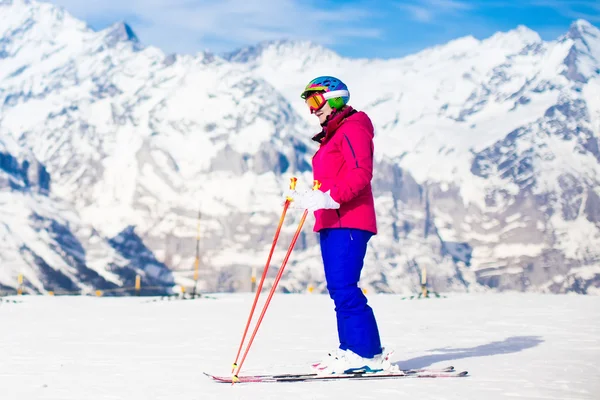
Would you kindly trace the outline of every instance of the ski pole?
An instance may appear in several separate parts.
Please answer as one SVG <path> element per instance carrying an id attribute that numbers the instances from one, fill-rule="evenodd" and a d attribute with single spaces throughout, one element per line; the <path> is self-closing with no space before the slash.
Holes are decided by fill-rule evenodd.
<path id="1" fill-rule="evenodd" d="M 234 372 L 246 337 L 258 300 L 265 279 L 270 265 L 271 260 L 285 217 L 287 210 L 292 199 L 288 196 L 285 201 L 282 213 L 277 227 L 266 263 L 258 286 L 256 292 L 253 304 L 252 305 L 249 317 L 246 324 L 236 357 L 232 369 L 232 373 Z M 290 189 L 295 190 L 297 178 L 293 177 L 290 180 Z"/>
<path id="2" fill-rule="evenodd" d="M 272 287 L 264 305 L 252 335 L 250 339 L 240 363 L 232 378 L 232 384 L 239 382 L 238 374 L 244 362 L 265 314 L 279 282 L 282 276 L 288 260 L 298 238 L 308 214 L 308 208 L 304 212 L 297 229 L 294 235 L 282 264 L 275 279 Z M 314 182 L 313 190 L 317 190 L 322 185 L 316 179 Z"/>

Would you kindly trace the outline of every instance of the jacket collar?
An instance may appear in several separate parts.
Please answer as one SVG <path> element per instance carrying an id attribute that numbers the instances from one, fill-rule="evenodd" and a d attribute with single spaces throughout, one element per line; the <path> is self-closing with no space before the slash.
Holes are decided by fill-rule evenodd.
<path id="1" fill-rule="evenodd" d="M 341 111 L 337 111 L 329 116 L 327 120 L 322 126 L 323 128 L 321 132 L 316 135 L 312 137 L 312 140 L 322 144 L 328 140 L 334 135 L 337 130 L 343 123 L 345 119 L 357 112 L 350 106 L 345 106 Z"/>

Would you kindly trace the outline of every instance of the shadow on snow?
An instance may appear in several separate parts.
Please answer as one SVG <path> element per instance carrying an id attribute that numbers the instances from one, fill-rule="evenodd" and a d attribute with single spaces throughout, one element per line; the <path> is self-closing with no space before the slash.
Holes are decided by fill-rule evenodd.
<path id="1" fill-rule="evenodd" d="M 431 354 L 393 363 L 401 368 L 422 368 L 427 367 L 435 363 L 466 358 L 492 356 L 494 355 L 516 353 L 534 347 L 542 343 L 543 339 L 538 336 L 514 336 L 503 340 L 469 348 L 447 348 L 432 349 L 428 351 L 439 354 Z"/>

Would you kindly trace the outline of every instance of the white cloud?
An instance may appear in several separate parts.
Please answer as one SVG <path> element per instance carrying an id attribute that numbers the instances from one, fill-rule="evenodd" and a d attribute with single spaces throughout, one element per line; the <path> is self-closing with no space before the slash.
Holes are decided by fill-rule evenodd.
<path id="1" fill-rule="evenodd" d="M 450 0 L 424 0 L 425 3 L 430 6 L 438 9 L 447 10 L 467 10 L 472 8 L 471 4 L 464 1 Z"/>
<path id="2" fill-rule="evenodd" d="M 398 3 L 398 7 L 405 10 L 409 13 L 411 18 L 419 22 L 426 22 L 424 23 L 434 22 L 438 17 L 450 14 L 455 14 L 461 11 L 471 10 L 472 5 L 464 1 L 452 0 L 413 0 L 408 2 Z"/>
<path id="3" fill-rule="evenodd" d="M 434 17 L 433 11 L 425 7 L 411 4 L 410 4 L 400 6 L 408 11 L 413 19 L 422 22 L 430 22 Z"/>
<path id="4" fill-rule="evenodd" d="M 326 45 L 330 45 L 360 37 L 377 38 L 381 36 L 381 29 L 369 27 L 364 23 L 371 15 L 367 7 L 349 6 L 330 8 L 320 8 L 318 3 L 305 0 L 132 0 L 51 0 L 51 2 L 62 6 L 73 15 L 86 21 L 109 23 L 124 20 L 132 26 L 143 43 L 155 45 L 168 51 L 185 52 L 195 52 L 204 48 L 215 51 L 228 50 L 235 46 L 250 44 L 260 41 L 285 38 L 310 40 Z"/>

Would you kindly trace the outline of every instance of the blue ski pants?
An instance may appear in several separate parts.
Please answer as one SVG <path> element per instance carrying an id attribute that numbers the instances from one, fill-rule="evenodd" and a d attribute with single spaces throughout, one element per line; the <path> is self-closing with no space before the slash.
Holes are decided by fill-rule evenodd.
<path id="1" fill-rule="evenodd" d="M 320 244 L 328 291 L 335 304 L 340 349 L 352 351 L 362 357 L 370 358 L 382 352 L 379 333 L 375 317 L 372 309 L 367 303 L 367 299 L 358 285 L 367 249 L 367 244 L 373 234 L 363 230 L 347 228 L 334 228 L 320 230 Z"/>

